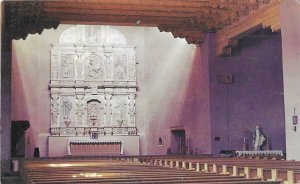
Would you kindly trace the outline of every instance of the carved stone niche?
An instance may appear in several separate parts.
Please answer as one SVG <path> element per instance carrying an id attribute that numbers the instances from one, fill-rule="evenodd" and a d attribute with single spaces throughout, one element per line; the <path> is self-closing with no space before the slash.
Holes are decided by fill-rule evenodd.
<path id="1" fill-rule="evenodd" d="M 94 99 L 87 102 L 87 124 L 91 127 L 99 127 L 104 124 L 103 115 L 104 113 L 103 106 L 99 100 Z"/>
<path id="2" fill-rule="evenodd" d="M 125 37 L 121 32 L 108 26 L 75 26 L 64 31 L 59 40 L 59 44 L 54 44 L 51 53 L 51 79 L 50 83 L 51 99 L 51 136 L 81 136 L 90 137 L 92 132 L 96 133 L 101 136 L 108 135 L 137 135 L 135 118 L 136 112 L 135 100 L 136 94 L 136 69 L 135 52 L 134 47 L 127 46 Z"/>

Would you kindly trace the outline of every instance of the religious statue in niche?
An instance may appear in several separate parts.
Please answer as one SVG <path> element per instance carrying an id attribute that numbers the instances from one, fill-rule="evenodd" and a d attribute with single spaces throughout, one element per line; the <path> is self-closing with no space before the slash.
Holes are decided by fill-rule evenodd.
<path id="1" fill-rule="evenodd" d="M 113 121 L 115 122 L 113 122 L 115 127 L 122 127 L 127 126 L 126 109 L 126 100 L 122 97 L 117 97 L 115 103 L 113 117 Z"/>
<path id="2" fill-rule="evenodd" d="M 111 122 L 112 110 L 112 102 L 111 104 L 112 95 L 110 94 L 105 94 L 105 101 L 106 99 L 105 106 L 106 122 L 106 126 L 111 126 Z"/>
<path id="3" fill-rule="evenodd" d="M 59 112 L 59 95 L 55 94 L 52 94 L 51 97 L 52 97 L 51 104 L 51 110 L 52 124 L 55 124 L 56 125 L 58 120 Z"/>
<path id="4" fill-rule="evenodd" d="M 64 97 L 63 100 L 63 116 L 65 120 L 69 120 L 70 115 L 72 108 L 72 104 L 71 100 L 67 97 Z"/>
<path id="5" fill-rule="evenodd" d="M 128 109 L 129 119 L 129 126 L 134 126 L 135 124 L 135 94 L 132 94 L 128 95 L 128 105 L 129 111 Z"/>
<path id="6" fill-rule="evenodd" d="M 73 77 L 72 74 L 73 76 L 73 55 L 69 54 L 70 55 L 66 55 L 61 64 L 61 77 L 64 79 L 69 79 Z"/>
<path id="7" fill-rule="evenodd" d="M 87 68 L 87 72 L 86 74 L 88 79 L 103 79 L 104 75 L 104 70 L 102 65 L 103 65 L 102 61 L 99 59 L 101 58 L 96 55 L 91 55 L 88 57 Z"/>
<path id="8" fill-rule="evenodd" d="M 82 55 L 77 54 L 76 56 L 77 60 L 76 59 L 77 74 L 77 78 L 79 79 L 83 79 L 84 77 L 84 62 L 82 58 L 84 56 Z"/>
<path id="9" fill-rule="evenodd" d="M 103 116 L 102 111 L 101 102 L 97 100 L 92 100 L 88 102 L 87 106 L 87 110 L 88 124 L 91 126 L 99 126 L 103 123 L 102 120 L 103 117 L 100 116 Z"/>
<path id="10" fill-rule="evenodd" d="M 114 56 L 114 79 L 123 80 L 125 79 L 126 75 L 126 68 L 125 66 L 127 57 L 126 56 L 126 55 L 117 54 L 115 55 Z"/>
<path id="11" fill-rule="evenodd" d="M 252 134 L 253 136 L 253 143 L 254 151 L 258 151 L 262 150 L 262 145 L 263 145 L 266 138 L 265 137 L 260 126 L 256 126 Z"/>
<path id="12" fill-rule="evenodd" d="M 111 79 L 111 75 L 112 67 L 111 62 L 112 64 L 112 54 L 110 53 L 105 53 L 105 57 L 106 57 L 105 61 L 106 71 L 106 77 L 107 79 Z"/>
<path id="13" fill-rule="evenodd" d="M 82 124 L 83 123 L 84 109 L 84 102 L 83 97 L 85 96 L 81 95 L 77 95 L 77 104 L 76 102 L 77 107 L 76 112 L 77 116 L 77 120 L 78 124 Z"/>

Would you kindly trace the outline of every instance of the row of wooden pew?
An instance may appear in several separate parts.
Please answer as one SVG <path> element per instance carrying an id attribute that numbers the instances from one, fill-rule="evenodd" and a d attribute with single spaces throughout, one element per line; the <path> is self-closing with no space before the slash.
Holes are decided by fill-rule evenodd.
<path id="1" fill-rule="evenodd" d="M 261 177 L 247 177 L 244 175 L 231 173 L 228 166 L 226 172 L 218 172 L 218 165 L 212 165 L 212 169 L 210 164 L 203 165 L 197 161 L 205 158 L 182 158 L 180 159 L 164 157 L 126 157 L 109 157 L 111 158 L 83 159 L 61 159 L 51 159 L 27 160 L 23 162 L 22 173 L 23 179 L 22 183 L 35 184 L 43 184 L 47 183 L 51 184 L 72 183 L 82 184 L 87 183 L 102 183 L 125 184 L 134 183 L 138 184 L 175 183 L 196 183 L 219 184 L 271 184 L 280 184 L 282 181 L 266 181 Z M 225 171 L 223 166 L 222 169 Z"/>
<path id="2" fill-rule="evenodd" d="M 300 162 L 292 161 L 279 160 L 257 159 L 234 158 L 206 157 L 192 158 L 184 157 L 186 158 L 164 157 L 140 157 L 139 162 L 147 164 L 163 166 L 164 167 L 177 168 L 191 170 L 200 171 L 208 173 L 227 174 L 234 176 L 243 176 L 246 178 L 260 178 L 264 181 L 279 181 L 285 184 L 291 184 L 300 183 Z"/>

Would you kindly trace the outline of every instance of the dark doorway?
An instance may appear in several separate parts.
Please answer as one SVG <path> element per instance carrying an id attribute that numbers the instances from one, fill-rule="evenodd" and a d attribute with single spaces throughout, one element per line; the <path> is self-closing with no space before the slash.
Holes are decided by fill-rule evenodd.
<path id="1" fill-rule="evenodd" d="M 171 150 L 173 154 L 186 154 L 186 141 L 185 130 L 183 129 L 180 129 L 176 130 L 171 130 Z"/>
<path id="2" fill-rule="evenodd" d="M 23 121 L 12 121 L 11 130 L 11 157 L 25 157 L 25 132 L 30 126 L 29 122 L 25 120 Z"/>

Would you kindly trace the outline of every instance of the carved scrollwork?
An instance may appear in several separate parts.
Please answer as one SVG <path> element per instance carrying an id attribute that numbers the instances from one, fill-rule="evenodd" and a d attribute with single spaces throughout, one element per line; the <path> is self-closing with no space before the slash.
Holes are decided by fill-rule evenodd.
<path id="1" fill-rule="evenodd" d="M 77 104 L 76 102 L 77 107 L 76 111 L 77 117 L 77 122 L 79 125 L 83 124 L 83 119 L 85 107 L 84 100 L 83 98 L 85 97 L 82 95 L 77 95 Z"/>
<path id="2" fill-rule="evenodd" d="M 106 94 L 105 97 L 105 101 L 106 99 L 105 104 L 105 108 L 106 122 L 106 126 L 111 126 L 112 110 L 112 101 L 111 103 L 112 95 L 110 94 Z"/>
<path id="3" fill-rule="evenodd" d="M 128 111 L 129 117 L 129 126 L 135 126 L 135 109 L 136 111 L 135 104 L 135 94 L 132 94 L 128 95 L 128 107 L 129 107 Z"/>
<path id="4" fill-rule="evenodd" d="M 53 126 L 57 126 L 58 125 L 59 109 L 59 95 L 55 94 L 52 94 L 51 97 L 51 123 Z"/>

